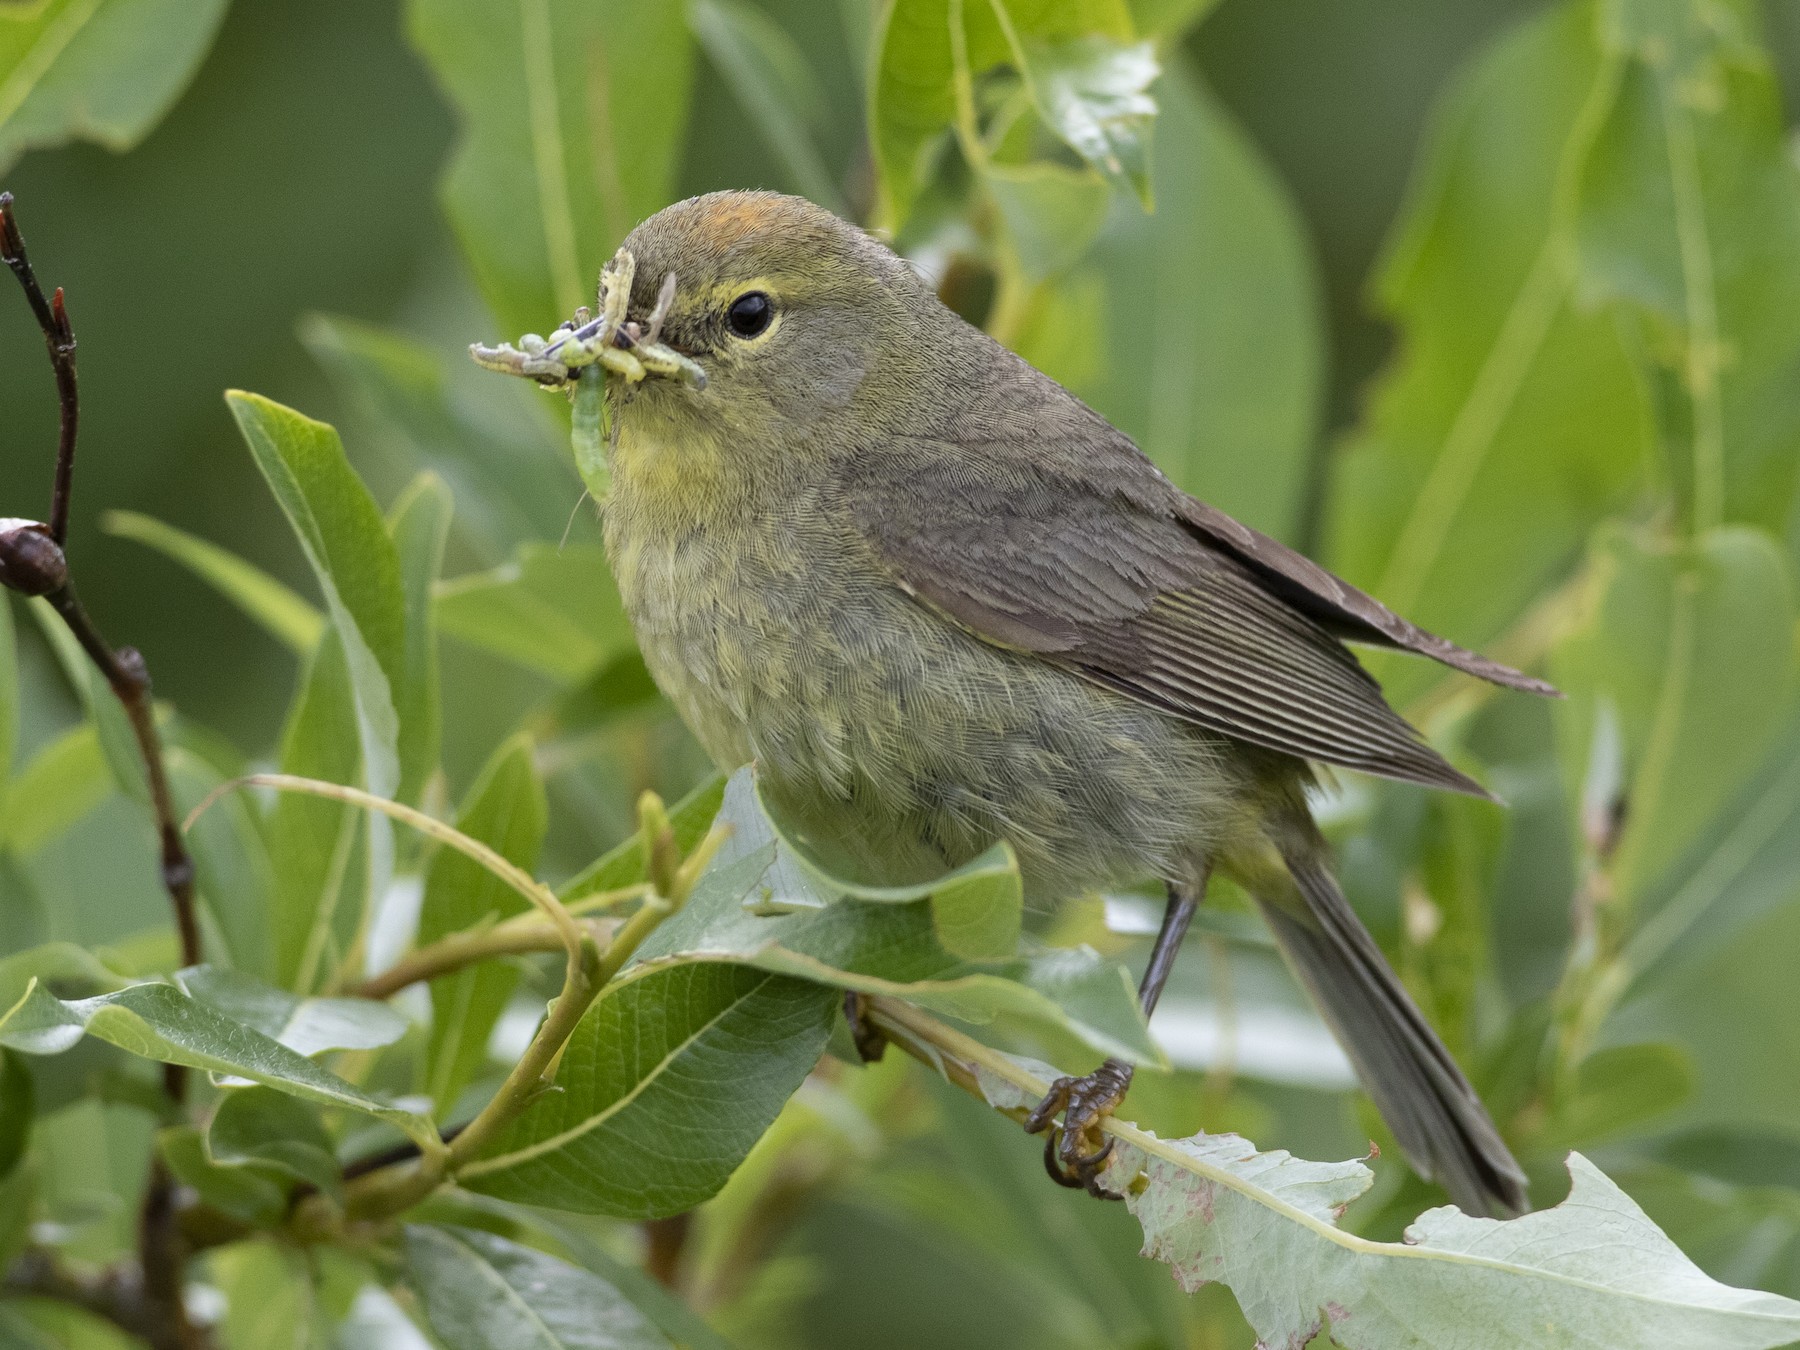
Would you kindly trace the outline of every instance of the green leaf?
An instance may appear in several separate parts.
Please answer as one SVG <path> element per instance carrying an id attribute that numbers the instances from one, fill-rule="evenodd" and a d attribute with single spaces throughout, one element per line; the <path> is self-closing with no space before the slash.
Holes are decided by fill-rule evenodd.
<path id="1" fill-rule="evenodd" d="M 1085 948 L 1034 950 L 1004 961 L 972 962 L 945 950 L 930 903 L 858 900 L 797 857 L 778 837 L 757 803 L 747 768 L 732 778 L 719 819 L 733 831 L 685 907 L 653 933 L 621 978 L 625 983 L 691 961 L 729 961 L 869 993 L 896 996 L 974 1024 L 1002 1017 L 1073 1034 L 1106 1053 L 1157 1065 L 1163 1061 L 1148 1035 L 1131 980 L 1124 967 Z M 993 883 L 985 862 L 975 871 L 983 887 Z"/>
<path id="2" fill-rule="evenodd" d="M 470 536 L 484 559 L 507 556 L 516 540 L 556 536 L 565 528 L 576 489 L 563 455 L 552 452 L 563 437 L 540 393 L 511 381 L 465 381 L 462 355 L 453 369 L 438 352 L 405 335 L 340 317 L 311 315 L 301 323 L 301 337 L 348 403 L 361 412 L 373 437 L 388 444 L 405 459 L 437 469 L 454 485 L 459 535 Z M 475 410 L 463 405 L 477 396 L 483 401 Z"/>
<path id="3" fill-rule="evenodd" d="M 335 1350 L 433 1350 L 433 1344 L 419 1328 L 409 1314 L 388 1291 L 369 1283 L 357 1292 L 346 1317 L 335 1329 Z"/>
<path id="4" fill-rule="evenodd" d="M 1086 253 L 1107 222 L 1112 196 L 1104 182 L 1092 174 L 1052 162 L 1035 162 L 1022 165 L 997 164 L 990 166 L 983 179 L 1006 225 L 1007 237 L 1024 276 L 1035 281 L 1061 274 Z"/>
<path id="5" fill-rule="evenodd" d="M 187 848 L 195 864 L 199 896 L 217 927 L 210 943 L 222 942 L 222 950 L 209 947 L 217 961 L 267 979 L 275 976 L 270 924 L 277 881 L 262 823 L 251 798 L 233 791 L 220 796 L 185 832 Z M 181 743 L 166 744 L 165 757 L 179 817 L 196 808 L 226 781 L 219 768 Z"/>
<path id="6" fill-rule="evenodd" d="M 1733 525 L 1681 546 L 1616 528 L 1599 535 L 1593 567 L 1600 587 L 1588 621 L 1556 653 L 1552 668 L 1570 696 L 1561 714 L 1565 769 L 1573 801 L 1583 799 L 1579 785 L 1595 771 L 1596 737 L 1615 729 L 1623 762 L 1626 819 L 1611 870 L 1623 901 L 1635 905 L 1695 841 L 1762 759 L 1770 741 L 1789 721 L 1800 679 L 1793 636 L 1797 604 L 1781 547 L 1763 532 Z"/>
<path id="7" fill-rule="evenodd" d="M 966 67 L 960 76 L 967 80 L 1004 64 L 1024 72 L 1047 46 L 1084 39 L 1106 39 L 1115 55 L 1131 39 L 1131 20 L 1122 0 L 986 0 L 893 0 L 877 37 L 869 119 L 871 143 L 892 225 L 901 225 L 931 175 L 937 142 L 956 119 L 957 45 L 953 40 L 953 16 L 961 13 Z M 1073 132 L 1105 159 L 1117 157 L 1117 148 L 1103 145 L 1109 130 L 1124 131 L 1114 118 L 1120 107 L 1116 93 L 1106 103 L 1107 126 L 1096 121 L 1094 100 L 1083 97 L 1079 66 L 1093 74 L 1095 62 L 1071 62 L 1065 57 L 1051 57 L 1049 85 L 1031 90 L 1041 116 L 1060 133 Z M 1116 75 L 1125 63 L 1106 62 L 1100 68 Z"/>
<path id="8" fill-rule="evenodd" d="M 1400 329 L 1399 357 L 1376 389 L 1364 424 L 1338 462 L 1330 523 L 1333 567 L 1417 623 L 1477 647 L 1495 637 L 1565 568 L 1590 530 L 1642 478 L 1651 437 L 1646 397 L 1613 317 L 1574 302 L 1573 182 L 1610 89 L 1586 7 L 1568 5 L 1526 20 L 1483 56 L 1443 104 L 1412 199 L 1377 280 L 1380 308 Z M 1440 674 L 1421 661 L 1376 660 L 1391 701 L 1403 705 Z"/>
<path id="9" fill-rule="evenodd" d="M 625 888 L 647 880 L 647 866 L 640 835 L 634 833 L 558 888 L 558 895 L 568 902 L 588 895 Z M 708 832 L 719 812 L 726 787 L 726 778 L 716 774 L 669 810 L 670 827 L 678 849 L 685 857 Z"/>
<path id="10" fill-rule="evenodd" d="M 374 1050 L 393 1044 L 406 1032 L 406 1020 L 385 1004 L 357 998 L 304 998 L 234 970 L 204 965 L 181 970 L 175 977 L 189 995 L 297 1053 L 308 1057 L 330 1050 Z"/>
<path id="11" fill-rule="evenodd" d="M 793 190 L 842 216 L 850 213 L 815 143 L 811 128 L 821 122 L 824 103 L 816 78 L 795 41 L 767 14 L 742 0 L 692 0 L 688 20 L 699 43 L 786 172 Z"/>
<path id="12" fill-rule="evenodd" d="M 0 1015 L 0 1044 L 32 1054 L 58 1054 L 72 1047 L 85 1033 L 141 1057 L 249 1080 L 322 1105 L 362 1112 L 393 1125 L 420 1143 L 437 1143 L 436 1128 L 424 1118 L 378 1100 L 252 1026 L 238 1021 L 170 984 L 142 984 L 89 999 L 66 1002 L 49 994 L 41 983 L 33 979 L 22 998 Z"/>
<path id="13" fill-rule="evenodd" d="M 761 790 L 752 770 L 741 770 L 726 791 L 726 819 L 741 840 L 773 831 L 774 842 L 810 875 L 809 880 L 786 876 L 787 885 L 798 884 L 806 893 L 803 908 L 845 897 L 878 903 L 903 904 L 929 900 L 932 925 L 939 944 L 953 956 L 974 960 L 1005 960 L 1017 954 L 1022 927 L 1023 887 L 1014 850 L 1002 841 L 962 867 L 920 883 L 882 886 L 880 877 L 864 877 L 857 858 L 833 846 L 834 841 L 823 832 L 807 830 L 785 816 Z M 742 797 L 745 780 L 757 787 L 756 806 L 764 820 L 749 818 Z"/>
<path id="14" fill-rule="evenodd" d="M 0 842 L 19 857 L 28 858 L 78 823 L 110 796 L 113 785 L 94 725 L 84 722 L 42 747 L 11 780 L 0 816 Z"/>
<path id="15" fill-rule="evenodd" d="M 489 1038 L 516 985 L 518 972 L 505 962 L 488 961 L 431 981 L 433 1014 L 424 1066 L 426 1095 L 446 1111 L 486 1062 Z M 528 738 L 516 737 L 500 747 L 470 791 L 455 824 L 459 831 L 486 844 L 528 872 L 534 870 L 548 825 L 548 802 L 533 762 L 534 747 Z M 530 903 L 471 859 L 447 848 L 436 853 L 426 874 L 417 940 L 422 946 L 455 932 L 479 928 L 527 910 Z"/>
<path id="16" fill-rule="evenodd" d="M 732 1350 L 732 1346 L 681 1298 L 631 1261 L 615 1253 L 603 1227 L 538 1207 L 523 1206 L 465 1191 L 441 1191 L 414 1211 L 421 1221 L 452 1233 L 471 1228 L 508 1242 L 529 1243 L 532 1251 L 550 1251 L 599 1278 L 681 1350 Z"/>
<path id="17" fill-rule="evenodd" d="M 306 1251 L 272 1238 L 235 1243 L 208 1255 L 209 1281 L 222 1293 L 225 1307 L 215 1335 L 228 1350 L 321 1350 L 334 1345 L 332 1322 L 340 1309 L 332 1306 L 330 1283 L 336 1253 L 327 1245 Z"/>
<path id="18" fill-rule="evenodd" d="M 256 462 L 294 530 L 321 589 L 345 655 L 354 692 L 366 785 L 376 795 L 391 796 L 399 783 L 398 726 L 394 691 L 402 687 L 406 672 L 405 599 L 398 554 L 376 503 L 349 463 L 335 430 L 260 396 L 232 390 L 226 398 Z"/>
<path id="19" fill-rule="evenodd" d="M 8 169 L 26 149 L 57 145 L 78 137 L 120 153 L 134 147 L 168 110 L 201 63 L 226 9 L 226 0 L 43 0 L 0 6 L 0 170 Z"/>
<path id="20" fill-rule="evenodd" d="M 568 1249 L 572 1258 L 622 1295 L 681 1350 L 733 1350 L 733 1346 L 709 1326 L 678 1294 L 664 1287 L 650 1274 L 618 1257 L 567 1222 L 544 1221 L 543 1211 L 533 1211 L 534 1220 Z"/>
<path id="21" fill-rule="evenodd" d="M 485 0 L 408 0 L 409 32 L 462 119 L 464 135 L 443 183 L 446 208 L 501 332 L 545 331 L 593 297 L 600 268 L 635 221 L 663 207 L 671 196 L 684 139 L 693 69 L 692 43 L 682 5 L 618 0 L 531 0 L 499 6 Z"/>
<path id="22" fill-rule="evenodd" d="M 276 799 L 269 816 L 269 853 L 276 880 L 274 913 L 270 916 L 276 982 L 286 987 L 309 991 L 325 983 L 354 942 L 368 894 L 368 876 L 359 858 L 371 822 L 355 807 L 300 794 L 284 793 Z M 299 684 L 283 738 L 279 760 L 282 772 L 337 783 L 356 782 L 361 764 L 355 700 L 338 630 L 329 627 Z"/>
<path id="23" fill-rule="evenodd" d="M 441 747 L 440 688 L 433 591 L 441 569 L 454 506 L 449 486 L 433 473 L 418 475 L 396 502 L 388 523 L 399 561 L 405 606 L 405 644 L 401 675 L 394 694 L 399 721 L 400 799 L 415 803 L 429 776 L 437 770 Z"/>
<path id="24" fill-rule="evenodd" d="M 869 119 L 871 144 L 892 227 L 899 228 L 930 176 L 935 145 L 956 116 L 949 0 L 894 0 L 885 9 L 876 39 Z"/>
<path id="25" fill-rule="evenodd" d="M 1780 1188 L 1800 1192 L 1800 1139 L 1755 1128 L 1714 1126 L 1685 1131 L 1659 1140 L 1650 1151 L 1655 1157 L 1695 1177 L 1719 1181 L 1731 1186 Z"/>
<path id="26" fill-rule="evenodd" d="M 1262 1153 L 1234 1134 L 1166 1141 L 1135 1131 L 1118 1141 L 1104 1177 L 1145 1230 L 1145 1253 L 1168 1263 L 1184 1291 L 1215 1281 L 1229 1285 L 1262 1344 L 1302 1346 L 1323 1330 L 1345 1350 L 1470 1350 L 1637 1345 L 1776 1347 L 1800 1337 L 1800 1302 L 1717 1284 L 1689 1261 L 1624 1192 L 1577 1152 L 1567 1158 L 1574 1189 L 1560 1206 L 1509 1221 L 1469 1218 L 1451 1205 L 1429 1210 L 1411 1225 L 1404 1243 L 1374 1243 L 1339 1230 L 1336 1218 L 1369 1187 L 1373 1175 L 1362 1162 L 1310 1163 L 1281 1152 Z M 1035 1088 L 983 1069 L 980 1077 L 991 1102 L 1005 1110 L 1031 1104 Z"/>
<path id="27" fill-rule="evenodd" d="M 197 1127 L 185 1125 L 165 1129 L 158 1134 L 157 1147 L 178 1182 L 193 1189 L 203 1203 L 253 1227 L 276 1227 L 288 1208 L 286 1188 L 262 1169 L 221 1164 L 208 1157 L 204 1134 Z"/>
<path id="28" fill-rule="evenodd" d="M 8 1176 L 0 1179 L 0 1267 L 8 1265 L 30 1240 L 30 1229 L 36 1178 L 33 1167 L 18 1167 Z M 4 1305 L 0 1305 L 0 1347 L 14 1350 L 5 1340 Z M 33 1340 L 30 1347 L 35 1350 L 41 1344 Z"/>
<path id="29" fill-rule="evenodd" d="M 1153 153 L 1153 180 L 1160 207 L 1152 216 L 1119 199 L 1085 266 L 1054 289 L 1066 298 L 1098 286 L 1092 302 L 1073 305 L 1051 330 L 1036 329 L 1021 346 L 1022 353 L 1066 383 L 1128 434 L 1182 487 L 1266 532 L 1293 541 L 1301 516 L 1301 499 L 1323 405 L 1325 362 L 1320 283 L 1305 230 L 1274 172 L 1178 53 L 1171 53 L 1159 89 L 1161 128 Z M 1078 367 L 1056 355 L 1058 345 L 1079 354 Z"/>
<path id="30" fill-rule="evenodd" d="M 1135 28 L 1139 33 L 1161 37 L 1173 37 L 1195 25 L 1213 9 L 1217 0 L 1128 0 Z"/>
<path id="31" fill-rule="evenodd" d="M 114 510 L 102 514 L 101 527 L 109 534 L 138 542 L 176 561 L 209 585 L 296 655 L 306 657 L 316 647 L 325 622 L 324 616 L 308 601 L 271 576 L 227 550 L 153 518 L 130 511 Z"/>
<path id="32" fill-rule="evenodd" d="M 591 1272 L 494 1235 L 475 1229 L 412 1225 L 404 1230 L 408 1279 L 418 1292 L 430 1325 L 449 1350 L 675 1350 L 672 1343 L 614 1287 Z"/>
<path id="33" fill-rule="evenodd" d="M 547 744 L 559 741 L 572 742 L 606 730 L 623 720 L 655 708 L 663 696 L 639 653 L 634 650 L 623 653 L 578 684 L 567 689 L 536 715 L 530 725 L 533 734 Z"/>
<path id="34" fill-rule="evenodd" d="M 124 987 L 124 980 L 86 949 L 69 942 L 48 942 L 0 958 L 0 1006 L 9 1007 L 23 997 L 34 980 L 51 983 L 62 989 L 79 988 L 85 990 L 115 991 Z"/>
<path id="35" fill-rule="evenodd" d="M 24 1158 L 35 1113 L 33 1080 L 22 1056 L 10 1050 L 0 1049 L 0 1184 L 8 1179 Z"/>
<path id="36" fill-rule="evenodd" d="M 557 1092 L 547 1093 L 480 1158 L 458 1170 L 459 1183 L 485 1194 L 579 1212 L 642 1220 L 683 1212 L 716 1193 L 806 1076 L 824 1049 L 840 998 L 822 986 L 733 965 L 686 963 L 655 972 L 609 991 L 587 1012 L 561 1055 Z"/>
<path id="37" fill-rule="evenodd" d="M 446 581 L 438 589 L 438 625 L 446 634 L 545 675 L 565 686 L 587 677 L 624 653 L 635 650 L 635 642 L 602 549 L 596 545 L 522 544 L 514 560 L 493 571 Z"/>
<path id="38" fill-rule="evenodd" d="M 1641 1130 L 1645 1125 L 1682 1105 L 1693 1094 L 1695 1077 L 1691 1056 L 1680 1047 L 1661 1042 L 1607 1047 L 1588 1057 L 1580 1066 L 1571 1100 L 1560 1104 L 1546 1132 L 1558 1147 L 1587 1146 Z"/>
<path id="39" fill-rule="evenodd" d="M 128 715 L 97 666 L 93 664 L 69 628 L 45 599 L 37 598 L 29 602 L 32 613 L 96 733 L 106 769 L 120 793 L 143 807 L 149 804 L 149 789 L 136 737 Z"/>
<path id="40" fill-rule="evenodd" d="M 1754 16 L 1735 7 L 1610 0 L 1597 30 L 1618 87 L 1583 168 L 1579 230 L 1581 282 L 1585 300 L 1618 305 L 1634 338 L 1632 347 L 1654 392 L 1661 440 L 1680 496 L 1699 529 L 1735 519 L 1778 531 L 1785 525 L 1800 463 L 1800 393 L 1793 378 L 1800 361 L 1800 177 L 1790 153 L 1781 96 L 1769 55 L 1756 41 Z"/>
<path id="41" fill-rule="evenodd" d="M 1150 174 L 1150 134 L 1158 107 L 1147 91 L 1161 72 L 1151 43 L 1125 44 L 1091 35 L 1064 42 L 1027 45 L 1022 69 L 1044 121 L 1090 165 L 1138 197 L 1147 211 L 1153 205 Z"/>
<path id="42" fill-rule="evenodd" d="M 342 1175 L 329 1137 L 314 1108 L 292 1096 L 263 1087 L 237 1089 L 225 1095 L 206 1130 L 205 1154 L 219 1167 L 269 1169 L 308 1184 L 323 1193 L 336 1196 L 342 1191 Z"/>
<path id="43" fill-rule="evenodd" d="M 1759 771 L 1744 781 L 1730 803 L 1714 817 L 1679 864 L 1664 871 L 1644 907 L 1646 917 L 1626 942 L 1625 959 L 1643 983 L 1709 960 L 1741 936 L 1745 928 L 1800 901 L 1800 716 L 1794 717 L 1783 734 L 1773 739 Z"/>

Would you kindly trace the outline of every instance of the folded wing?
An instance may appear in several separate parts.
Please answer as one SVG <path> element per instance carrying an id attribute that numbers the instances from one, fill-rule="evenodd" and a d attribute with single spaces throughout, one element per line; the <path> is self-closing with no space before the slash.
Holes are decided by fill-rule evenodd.
<path id="1" fill-rule="evenodd" d="M 1445 761 L 1383 699 L 1379 687 L 1340 640 L 1340 635 L 1403 647 L 1516 688 L 1549 688 L 1417 629 L 1307 560 L 1170 488 L 1170 509 L 1031 465 L 1011 464 L 937 442 L 927 454 L 890 456 L 846 484 L 848 513 L 896 584 L 985 641 L 1032 654 L 1210 730 L 1295 757 L 1478 795 L 1485 791 Z"/>

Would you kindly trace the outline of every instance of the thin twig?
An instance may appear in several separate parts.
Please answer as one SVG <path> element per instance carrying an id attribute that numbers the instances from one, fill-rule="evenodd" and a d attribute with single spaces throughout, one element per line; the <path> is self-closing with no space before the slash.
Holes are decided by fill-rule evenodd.
<path id="1" fill-rule="evenodd" d="M 121 703 L 132 726 L 144 767 L 158 833 L 162 881 L 171 899 L 184 966 L 197 964 L 204 958 L 195 902 L 195 870 L 176 818 L 146 663 L 134 648 L 112 649 L 81 605 L 67 568 L 66 548 L 79 413 L 74 336 L 60 287 L 47 300 L 26 253 L 10 194 L 0 192 L 0 257 L 17 277 L 45 339 L 59 397 L 60 427 L 49 522 L 44 528 L 13 520 L 0 539 L 0 581 L 28 594 L 42 595 L 61 617 Z M 187 1251 L 180 1227 L 173 1180 L 163 1163 L 153 1161 L 139 1216 L 138 1299 L 149 1324 L 136 1330 L 160 1350 L 197 1350 L 212 1343 L 209 1334 L 189 1321 L 183 1303 L 183 1272 Z M 163 1086 L 170 1101 L 179 1104 L 186 1098 L 187 1073 L 180 1065 L 163 1065 Z"/>
<path id="2" fill-rule="evenodd" d="M 346 990 L 349 996 L 382 1001 L 410 985 L 447 975 L 484 960 L 502 956 L 556 951 L 564 947 L 559 933 L 537 913 L 522 914 L 486 928 L 454 933 L 409 953 L 390 968 Z"/>
<path id="3" fill-rule="evenodd" d="M 60 428 L 49 525 L 51 536 L 60 547 L 66 545 L 79 412 L 75 351 L 77 346 L 67 312 L 62 288 L 56 288 L 48 302 L 33 272 L 17 222 L 11 193 L 0 193 L 0 258 L 15 272 L 44 336 L 58 391 L 60 410 Z"/>
<path id="4" fill-rule="evenodd" d="M 198 964 L 203 957 L 194 894 L 194 868 L 177 823 L 159 734 L 156 727 L 150 677 L 142 656 L 133 648 L 112 649 L 81 604 L 62 557 L 60 585 L 43 594 L 99 670 L 129 716 L 143 760 L 159 837 L 162 879 L 173 906 L 184 965 Z M 79 409 L 74 358 L 76 343 L 59 287 L 47 302 L 27 255 L 10 194 L 0 192 L 0 258 L 13 271 L 42 330 L 55 374 L 61 407 L 61 424 L 48 534 L 58 550 L 65 550 Z M 183 1070 L 169 1065 L 164 1074 L 172 1096 L 179 1100 L 185 1089 Z"/>

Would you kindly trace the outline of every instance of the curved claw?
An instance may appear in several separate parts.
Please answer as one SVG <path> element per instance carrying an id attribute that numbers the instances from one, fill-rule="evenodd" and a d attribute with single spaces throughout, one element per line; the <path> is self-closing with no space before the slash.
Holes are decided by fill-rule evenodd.
<path id="1" fill-rule="evenodd" d="M 1060 1186 L 1072 1189 L 1083 1189 L 1085 1184 L 1080 1177 L 1064 1170 L 1057 1157 L 1057 1151 L 1061 1131 L 1052 1131 L 1046 1135 L 1043 1156 L 1044 1167 L 1050 1178 Z"/>
<path id="2" fill-rule="evenodd" d="M 1022 1122 L 1028 1133 L 1038 1133 L 1050 1127 L 1059 1110 L 1063 1115 L 1062 1127 L 1047 1136 L 1044 1156 L 1047 1173 L 1061 1186 L 1083 1189 L 1099 1199 L 1118 1200 L 1125 1198 L 1101 1185 L 1098 1176 L 1113 1153 L 1115 1141 L 1110 1138 L 1101 1143 L 1099 1122 L 1121 1102 L 1132 1078 L 1131 1067 L 1111 1058 L 1092 1074 L 1082 1078 L 1060 1077 Z"/>
<path id="3" fill-rule="evenodd" d="M 1069 1103 L 1071 1091 L 1079 1080 L 1072 1077 L 1061 1077 L 1054 1081 L 1045 1096 L 1024 1119 L 1023 1126 L 1027 1133 L 1035 1134 L 1043 1131 Z"/>

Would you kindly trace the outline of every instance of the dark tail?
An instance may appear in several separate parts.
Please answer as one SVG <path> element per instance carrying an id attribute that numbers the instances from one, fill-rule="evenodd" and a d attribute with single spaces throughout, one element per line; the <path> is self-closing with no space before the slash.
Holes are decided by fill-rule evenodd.
<path id="1" fill-rule="evenodd" d="M 1469 1082 L 1406 992 L 1325 865 L 1325 846 L 1308 824 L 1278 844 L 1295 888 L 1291 895 L 1258 899 L 1280 948 L 1314 998 L 1411 1164 L 1422 1176 L 1440 1181 L 1461 1210 L 1474 1215 L 1512 1216 L 1528 1209 L 1525 1178 Z"/>

